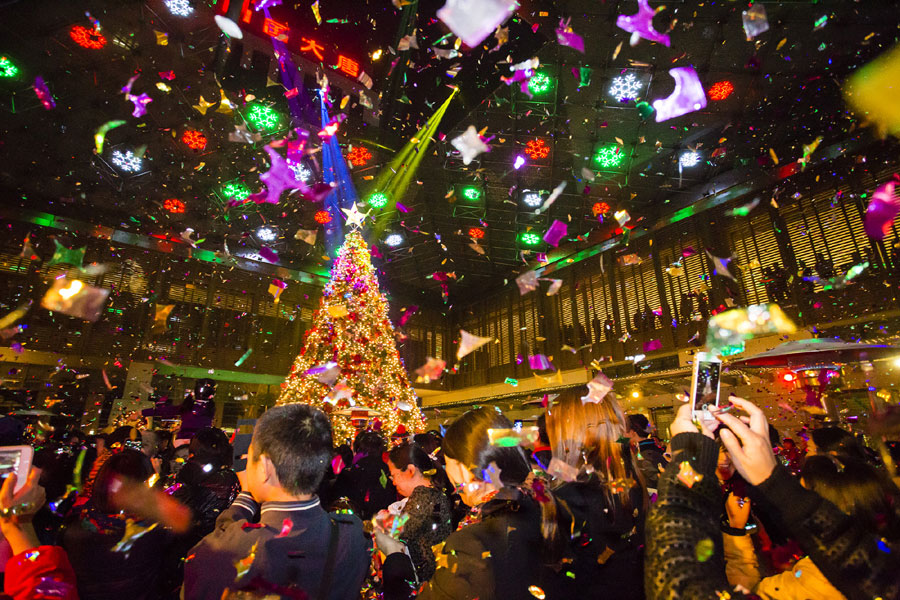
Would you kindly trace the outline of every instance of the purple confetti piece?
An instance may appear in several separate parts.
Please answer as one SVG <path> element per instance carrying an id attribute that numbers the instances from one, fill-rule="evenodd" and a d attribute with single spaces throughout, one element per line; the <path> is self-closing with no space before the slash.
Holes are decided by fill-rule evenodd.
<path id="1" fill-rule="evenodd" d="M 660 122 L 702 109 L 708 105 L 704 89 L 695 70 L 691 67 L 678 67 L 669 70 L 669 74 L 675 79 L 675 88 L 672 94 L 667 98 L 655 100 L 652 104 L 656 112 L 655 121 Z"/>
<path id="2" fill-rule="evenodd" d="M 560 240 L 567 235 L 567 225 L 563 222 L 558 220 L 554 220 L 550 227 L 544 235 L 543 240 L 550 245 L 554 247 L 558 247 Z"/>
<path id="3" fill-rule="evenodd" d="M 893 222 L 900 210 L 900 204 L 895 197 L 896 182 L 891 181 L 885 184 L 877 189 L 874 193 L 871 201 L 867 207 L 864 224 L 865 232 L 871 239 L 882 240 L 889 231 Z"/>
<path id="4" fill-rule="evenodd" d="M 644 353 L 646 353 L 660 349 L 662 345 L 661 341 L 657 339 L 658 340 L 651 340 L 643 344 Z"/>
<path id="5" fill-rule="evenodd" d="M 559 25 L 556 30 L 556 33 L 558 44 L 570 47 L 584 54 L 584 42 L 582 37 L 574 32 L 569 25 L 569 21 L 563 21 L 561 18 Z"/>
<path id="6" fill-rule="evenodd" d="M 138 118 L 144 116 L 147 112 L 146 105 L 153 101 L 146 93 L 143 93 L 138 96 L 127 94 L 126 98 L 134 104 L 134 109 L 132 115 L 133 116 Z"/>
<path id="7" fill-rule="evenodd" d="M 668 35 L 657 32 L 653 26 L 652 21 L 656 11 L 649 6 L 648 0 L 638 0 L 638 12 L 633 15 L 619 15 L 616 22 L 618 27 L 628 32 L 632 33 L 632 45 L 636 44 L 635 36 L 643 38 L 649 41 L 661 43 L 666 46 L 670 46 L 670 39 Z"/>
<path id="8" fill-rule="evenodd" d="M 278 259 L 278 254 L 274 251 L 267 247 L 262 246 L 259 251 L 260 256 L 265 260 L 271 263 L 277 263 Z"/>
<path id="9" fill-rule="evenodd" d="M 533 370 L 546 370 L 555 369 L 546 356 L 542 354 L 535 355 L 529 355 L 529 367 Z"/>
<path id="10" fill-rule="evenodd" d="M 55 102 L 45 82 L 41 76 L 36 76 L 33 87 L 37 96 L 46 110 L 50 110 L 56 107 Z"/>
<path id="11" fill-rule="evenodd" d="M 410 211 L 409 210 L 406 206 L 399 202 L 397 202 L 396 205 L 397 210 L 398 210 L 403 213 L 407 213 Z"/>

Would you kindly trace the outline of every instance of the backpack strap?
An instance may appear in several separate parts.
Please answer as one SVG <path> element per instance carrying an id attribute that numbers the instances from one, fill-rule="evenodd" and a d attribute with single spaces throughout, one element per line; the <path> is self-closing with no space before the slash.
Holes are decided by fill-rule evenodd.
<path id="1" fill-rule="evenodd" d="M 330 534 L 329 543 L 326 560 L 322 573 L 319 589 L 315 600 L 327 600 L 329 595 L 335 566 L 339 536 L 339 525 L 329 514 Z"/>

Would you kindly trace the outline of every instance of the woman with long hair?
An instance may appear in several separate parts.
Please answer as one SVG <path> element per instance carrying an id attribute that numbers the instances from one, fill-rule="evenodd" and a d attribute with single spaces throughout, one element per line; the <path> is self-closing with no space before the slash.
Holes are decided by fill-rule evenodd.
<path id="1" fill-rule="evenodd" d="M 647 507 L 647 495 L 635 457 L 627 441 L 625 416 L 613 393 L 609 393 L 599 402 L 584 400 L 573 390 L 559 395 L 546 413 L 546 425 L 554 460 L 567 466 L 558 470 L 570 473 L 569 481 L 561 482 L 554 492 L 560 503 L 564 502 L 573 515 L 574 581 L 581 597 L 636 599 L 644 597 L 642 567 L 643 525 Z"/>
<path id="2" fill-rule="evenodd" d="M 482 408 L 465 413 L 447 429 L 442 446 L 448 477 L 472 510 L 459 529 L 448 537 L 437 558 L 437 569 L 433 577 L 418 593 L 416 598 L 532 600 L 536 598 L 559 599 L 574 598 L 566 560 L 567 541 L 566 534 L 571 524 L 550 493 L 538 486 L 530 490 L 525 484 L 531 470 L 527 457 L 521 447 L 491 444 L 491 429 L 496 435 L 514 427 L 499 411 L 491 408 Z M 385 579 L 402 577 L 401 563 L 408 564 L 406 578 L 412 577 L 410 560 L 400 553 L 393 553 L 385 563 Z M 388 576 L 390 562 L 394 567 Z"/>

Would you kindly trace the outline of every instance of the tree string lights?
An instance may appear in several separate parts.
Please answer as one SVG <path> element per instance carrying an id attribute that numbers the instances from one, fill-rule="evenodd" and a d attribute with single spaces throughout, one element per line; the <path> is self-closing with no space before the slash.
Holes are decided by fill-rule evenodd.
<path id="1" fill-rule="evenodd" d="M 182 142 L 192 149 L 197 151 L 205 149 L 208 142 L 207 138 L 202 132 L 195 130 L 186 130 L 182 137 Z"/>
<path id="2" fill-rule="evenodd" d="M 165 210 L 173 214 L 181 214 L 185 213 L 186 207 L 184 203 L 180 200 L 176 198 L 170 198 L 165 200 L 164 199 L 163 207 Z"/>
<path id="3" fill-rule="evenodd" d="M 351 441 L 356 430 L 347 411 L 367 409 L 374 412 L 381 424 L 380 433 L 387 439 L 397 431 L 416 432 L 423 430 L 424 420 L 418 407 L 415 392 L 409 382 L 395 344 L 394 329 L 388 317 L 388 304 L 379 287 L 369 250 L 359 231 L 350 232 L 335 261 L 329 283 L 325 286 L 319 308 L 313 316 L 313 325 L 305 334 L 303 349 L 294 362 L 277 404 L 305 403 L 325 411 L 331 418 L 335 444 Z M 332 366 L 340 371 L 330 385 L 321 381 Z"/>
<path id="4" fill-rule="evenodd" d="M 365 147 L 359 146 L 355 146 L 347 153 L 347 158 L 353 166 L 365 166 L 372 157 L 372 155 Z"/>
<path id="5" fill-rule="evenodd" d="M 102 49 L 107 43 L 106 39 L 98 29 L 89 29 L 80 25 L 76 25 L 71 28 L 69 33 L 72 40 L 81 47 L 88 49 Z"/>
<path id="6" fill-rule="evenodd" d="M 537 138 L 527 142 L 524 151 L 527 156 L 533 160 L 543 159 L 548 157 L 550 152 L 550 148 L 543 139 Z"/>

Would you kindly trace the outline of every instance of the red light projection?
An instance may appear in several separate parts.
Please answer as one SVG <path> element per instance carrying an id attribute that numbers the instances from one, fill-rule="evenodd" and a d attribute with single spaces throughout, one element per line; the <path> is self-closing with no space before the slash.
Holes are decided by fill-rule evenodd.
<path id="1" fill-rule="evenodd" d="M 709 89 L 707 93 L 710 99 L 716 101 L 724 100 L 730 96 L 734 90 L 734 86 L 730 81 L 724 80 L 713 84 Z"/>
<path id="2" fill-rule="evenodd" d="M 186 207 L 184 203 L 178 199 L 174 198 L 170 198 L 165 200 L 163 205 L 164 209 L 173 214 L 180 214 L 185 213 Z"/>
<path id="3" fill-rule="evenodd" d="M 525 154 L 529 156 L 533 160 L 546 158 L 549 156 L 550 148 L 543 139 L 538 138 L 533 140 L 528 141 L 524 150 Z"/>
<path id="4" fill-rule="evenodd" d="M 468 231 L 468 235 L 472 238 L 477 240 L 485 238 L 485 232 L 483 229 L 476 227 L 471 227 Z"/>
<path id="5" fill-rule="evenodd" d="M 202 132 L 194 130 L 186 130 L 183 135 L 182 140 L 188 147 L 194 150 L 204 150 L 208 142 L 207 138 Z"/>
<path id="6" fill-rule="evenodd" d="M 320 224 L 326 224 L 331 222 L 332 220 L 331 214 L 325 210 L 320 210 L 315 213 L 314 218 L 315 221 Z"/>
<path id="7" fill-rule="evenodd" d="M 101 49 L 106 45 L 107 41 L 100 31 L 96 29 L 89 29 L 80 25 L 75 25 L 70 30 L 70 36 L 73 41 L 80 46 L 87 49 Z"/>
<path id="8" fill-rule="evenodd" d="M 365 148 L 361 146 L 355 146 L 347 155 L 347 159 L 355 166 L 365 166 L 372 157 L 372 154 Z"/>
<path id="9" fill-rule="evenodd" d="M 610 211 L 610 207 L 607 203 L 603 202 L 597 202 L 593 205 L 592 210 L 594 216 L 598 216 L 606 213 Z"/>

